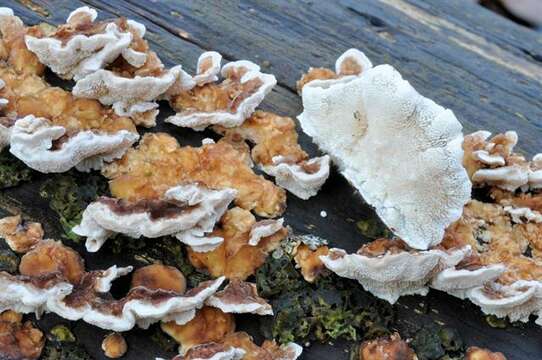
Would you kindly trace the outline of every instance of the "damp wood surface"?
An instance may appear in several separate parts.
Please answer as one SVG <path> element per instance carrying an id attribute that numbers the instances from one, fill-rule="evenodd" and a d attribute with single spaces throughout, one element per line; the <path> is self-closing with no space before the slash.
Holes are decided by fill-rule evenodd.
<path id="1" fill-rule="evenodd" d="M 181 64 L 190 72 L 194 71 L 197 58 L 204 50 L 217 50 L 226 60 L 248 59 L 260 64 L 264 71 L 274 73 L 279 83 L 263 104 L 261 108 L 294 117 L 301 112 L 301 102 L 295 90 L 295 82 L 309 66 L 333 66 L 335 59 L 346 49 L 356 47 L 364 51 L 374 64 L 388 63 L 393 65 L 420 93 L 453 110 L 467 132 L 483 129 L 496 133 L 512 129 L 519 133 L 519 149 L 530 156 L 542 149 L 542 34 L 517 25 L 467 0 L 433 1 L 422 0 L 258 1 L 150 1 L 146 0 L 104 1 L 22 1 L 2 0 L 2 6 L 9 6 L 27 23 L 63 23 L 71 10 L 84 4 L 96 8 L 102 18 L 124 16 L 144 23 L 148 30 L 146 37 L 153 48 L 167 65 Z M 476 306 L 432 290 L 427 297 L 405 297 L 397 303 L 399 329 L 435 322 L 457 328 L 468 345 L 475 345 L 502 352 L 511 360 L 542 359 L 542 329 L 532 323 L 517 327 L 491 328 Z M 328 239 L 331 245 L 353 251 L 367 240 L 357 229 L 356 222 L 375 217 L 374 213 L 335 170 L 319 195 L 305 202 L 289 195 L 286 222 L 298 233 L 311 233 Z M 32 182 L 1 192 L 0 204 L 3 214 L 21 211 L 29 217 L 43 223 L 49 238 L 60 234 L 58 219 L 39 195 L 39 185 L 47 176 L 40 176 Z M 135 330 L 126 334 L 129 350 L 124 359 L 152 359 L 156 356 L 169 356 L 152 341 L 144 330 Z M 350 344 L 339 342 L 334 344 L 316 344 L 305 350 L 302 360 L 349 359 Z M 161 122 L 173 112 L 162 103 L 159 125 L 149 131 L 165 131 L 173 135 L 183 144 L 197 145 L 203 137 L 216 136 L 208 132 L 196 133 Z M 95 359 L 105 359 L 100 347 L 105 332 L 78 321 L 72 329 Z M 92 269 L 104 268 L 112 264 L 127 265 L 124 260 L 109 254 L 89 254 L 82 252 L 88 267 Z M 301 134 L 301 144 L 313 155 L 318 151 L 308 137 Z M 55 316 L 47 315 L 39 322 L 44 329 L 60 321 Z M 240 325 L 250 327 L 253 322 L 248 316 Z M 327 218 L 319 217 L 322 210 L 327 212 Z"/>

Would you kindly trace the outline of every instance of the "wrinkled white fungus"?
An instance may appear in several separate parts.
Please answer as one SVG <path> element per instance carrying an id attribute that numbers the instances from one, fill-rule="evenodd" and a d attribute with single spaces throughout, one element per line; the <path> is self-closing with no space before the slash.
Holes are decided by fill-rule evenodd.
<path id="1" fill-rule="evenodd" d="M 426 249 L 437 244 L 442 240 L 445 228 L 460 217 L 465 203 L 470 199 L 471 185 L 462 163 L 463 154 L 462 145 L 463 138 L 461 125 L 453 113 L 421 95 L 390 65 L 381 65 L 373 68 L 368 67 L 357 76 L 345 77 L 338 80 L 311 81 L 304 86 L 302 92 L 304 111 L 298 118 L 304 131 L 325 151 L 330 154 L 342 173 L 360 192 L 366 201 L 375 207 L 377 213 L 391 230 L 412 247 L 419 249 Z"/>

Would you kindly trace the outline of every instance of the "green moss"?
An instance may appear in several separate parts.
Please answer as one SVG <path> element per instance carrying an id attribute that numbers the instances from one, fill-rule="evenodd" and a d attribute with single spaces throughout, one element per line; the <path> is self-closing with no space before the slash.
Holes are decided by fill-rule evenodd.
<path id="1" fill-rule="evenodd" d="M 366 219 L 360 220 L 356 222 L 356 226 L 359 232 L 365 237 L 370 239 L 374 239 L 382 237 L 387 238 L 391 237 L 393 234 L 387 228 L 379 219 L 375 218 Z"/>
<path id="2" fill-rule="evenodd" d="M 47 342 L 40 358 L 42 360 L 92 360 L 92 357 L 81 344 L 78 343 L 77 340 L 71 331 L 64 325 L 57 325 L 51 329 L 47 337 Z"/>
<path id="3" fill-rule="evenodd" d="M 26 166 L 23 162 L 19 160 L 9 153 L 9 150 L 5 149 L 0 153 L 0 188 L 3 189 L 16 186 L 23 182 L 29 181 L 32 177 L 34 172 Z"/>
<path id="4" fill-rule="evenodd" d="M 54 327 L 50 330 L 51 337 L 52 336 L 56 341 L 65 342 L 75 342 L 76 338 L 68 327 L 64 325 L 58 325 Z"/>
<path id="5" fill-rule="evenodd" d="M 20 261 L 20 257 L 16 253 L 12 251 L 4 240 L 0 240 L 0 271 L 5 271 L 11 273 L 17 273 L 18 267 Z"/>
<path id="6" fill-rule="evenodd" d="M 420 360 L 432 360 L 437 359 L 441 360 L 448 359 L 462 359 L 464 354 L 465 347 L 462 338 L 457 330 L 449 327 L 440 327 L 435 325 L 421 328 L 413 337 L 411 344 L 417 355 Z"/>
<path id="7" fill-rule="evenodd" d="M 485 317 L 487 324 L 494 328 L 499 328 L 503 329 L 507 327 L 508 325 L 508 321 L 504 318 L 499 318 L 494 315 L 489 315 Z"/>
<path id="8" fill-rule="evenodd" d="M 70 230 L 75 226 L 80 223 L 83 211 L 90 202 L 95 200 L 98 196 L 107 194 L 108 190 L 107 181 L 97 173 L 85 174 L 73 172 L 69 174 L 56 175 L 46 181 L 40 189 L 40 194 L 43 198 L 48 199 L 50 208 L 56 212 L 59 217 L 59 221 L 64 231 L 64 237 L 72 240 L 78 242 L 81 238 Z"/>
<path id="9" fill-rule="evenodd" d="M 281 256 L 270 256 L 262 267 L 256 272 L 256 281 L 259 293 L 271 301 L 275 313 L 274 317 L 267 317 L 260 320 L 260 326 L 263 336 L 272 337 L 281 343 L 293 341 L 301 342 L 314 340 L 322 342 L 338 339 L 355 341 L 387 334 L 394 320 L 394 316 L 392 308 L 389 304 L 379 301 L 362 290 L 359 284 L 347 279 L 340 278 L 332 274 L 322 277 L 314 285 L 305 282 L 294 266 L 291 260 L 287 255 Z"/>

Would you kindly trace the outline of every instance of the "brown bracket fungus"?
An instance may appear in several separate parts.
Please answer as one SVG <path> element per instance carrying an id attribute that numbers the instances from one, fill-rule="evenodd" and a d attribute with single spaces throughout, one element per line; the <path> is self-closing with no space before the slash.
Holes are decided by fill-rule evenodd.
<path id="1" fill-rule="evenodd" d="M 45 344 L 45 338 L 42 332 L 33 325 L 31 321 L 22 322 L 22 315 L 11 311 L 0 312 L 0 359 L 5 360 L 37 360 L 40 356 Z"/>
<path id="2" fill-rule="evenodd" d="M 360 346 L 359 351 L 359 360 L 417 360 L 417 357 L 415 353 L 405 341 L 400 338 L 399 334 L 392 334 L 391 336 L 383 337 L 368 341 L 363 342 Z"/>
<path id="3" fill-rule="evenodd" d="M 218 292 L 209 298 L 206 302 L 207 305 L 219 308 L 221 310 L 226 313 L 251 313 L 259 315 L 273 315 L 273 311 L 271 305 L 267 303 L 264 299 L 258 296 L 257 288 L 255 284 L 233 279 L 229 283 L 224 290 Z"/>
<path id="4" fill-rule="evenodd" d="M 17 215 L 15 216 L 7 217 L 0 219 L 0 237 L 4 239 L 10 248 L 17 253 L 24 253 L 30 250 L 35 245 L 39 243 L 43 238 L 44 232 L 40 223 L 28 222 L 22 219 L 21 215 Z"/>
<path id="5" fill-rule="evenodd" d="M 134 238 L 144 237 L 155 238 L 170 235 L 176 236 L 179 240 L 191 246 L 196 251 L 209 251 L 220 245 L 222 239 L 218 237 L 208 237 L 204 235 L 213 231 L 214 226 L 225 212 L 236 195 L 237 191 L 230 189 L 213 190 L 196 183 L 176 186 L 167 190 L 162 198 L 157 199 L 125 200 L 106 197 L 102 197 L 87 206 L 83 213 L 81 224 L 73 228 L 74 233 L 87 238 L 86 243 L 87 250 L 91 252 L 97 252 L 108 238 L 118 233 Z"/>
<path id="6" fill-rule="evenodd" d="M 361 194 L 368 203 L 375 207 L 377 213 L 391 230 L 413 248 L 424 250 L 441 242 L 446 227 L 461 216 L 463 205 L 470 199 L 471 185 L 466 172 L 462 165 L 463 151 L 461 145 L 463 140 L 462 127 L 451 111 L 422 96 L 390 65 L 380 65 L 375 67 L 357 66 L 362 71 L 355 75 L 329 80 L 314 80 L 305 84 L 302 91 L 304 111 L 298 118 L 304 131 L 313 138 L 322 150 L 329 153 L 343 174 Z"/>

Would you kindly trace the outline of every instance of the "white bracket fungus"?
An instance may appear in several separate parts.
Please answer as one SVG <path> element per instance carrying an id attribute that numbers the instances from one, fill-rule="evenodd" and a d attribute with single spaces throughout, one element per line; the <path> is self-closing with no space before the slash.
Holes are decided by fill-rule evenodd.
<path id="1" fill-rule="evenodd" d="M 120 233 L 133 238 L 145 237 L 154 238 L 169 235 L 176 235 L 179 240 L 187 241 L 189 245 L 195 247 L 201 251 L 210 251 L 222 243 L 223 238 L 203 237 L 204 233 L 212 232 L 215 224 L 225 212 L 238 193 L 232 189 L 212 190 L 198 184 L 188 184 L 169 188 L 161 200 L 145 200 L 129 202 L 111 198 L 102 198 L 92 203 L 84 210 L 81 223 L 72 229 L 76 234 L 87 237 L 86 246 L 87 250 L 91 252 L 98 251 L 107 239 L 115 233 Z M 199 236 L 199 242 L 190 241 Z"/>
<path id="2" fill-rule="evenodd" d="M 506 269 L 505 265 L 497 264 L 492 264 L 487 266 L 481 266 L 475 269 L 460 269 L 453 267 L 445 269 L 438 273 L 432 278 L 430 286 L 435 289 L 443 291 L 462 299 L 466 298 L 469 290 L 484 285 L 497 279 Z"/>
<path id="3" fill-rule="evenodd" d="M 276 84 L 276 79 L 273 75 L 262 73 L 259 66 L 249 61 L 243 60 L 228 63 L 222 67 L 221 74 L 224 79 L 220 84 L 209 83 L 209 79 L 215 79 L 216 62 L 219 58 L 215 55 L 209 56 L 211 65 L 206 65 L 210 61 L 198 60 L 198 71 L 204 72 L 194 77 L 194 87 L 181 92 L 170 98 L 170 103 L 177 113 L 165 120 L 180 127 L 189 127 L 199 131 L 211 125 L 220 125 L 226 127 L 233 127 L 242 124 L 254 111 Z"/>
<path id="4" fill-rule="evenodd" d="M 413 248 L 425 249 L 438 244 L 442 240 L 445 228 L 460 217 L 465 203 L 470 199 L 471 185 L 462 163 L 463 154 L 462 145 L 463 138 L 461 125 L 452 112 L 421 95 L 390 65 L 380 65 L 373 68 L 367 68 L 358 75 L 334 81 L 311 81 L 304 86 L 302 92 L 304 111 L 298 118 L 304 131 L 311 136 L 321 149 L 329 153 L 343 174 L 373 207 L 389 228 Z"/>
<path id="5" fill-rule="evenodd" d="M 526 207 L 521 207 L 517 208 L 512 206 L 506 206 L 502 209 L 507 213 L 508 213 L 514 222 L 520 224 L 529 222 L 542 223 L 542 214 L 539 212 Z"/>
<path id="6" fill-rule="evenodd" d="M 467 295 L 470 300 L 481 308 L 484 313 L 496 315 L 498 317 L 507 317 L 512 321 L 518 321 L 527 322 L 531 314 L 539 315 L 537 324 L 542 325 L 542 286 L 540 281 L 533 281 L 519 280 L 509 285 L 505 285 L 497 283 L 490 283 L 470 290 Z"/>
<path id="7" fill-rule="evenodd" d="M 342 277 L 356 280 L 368 291 L 374 295 L 391 303 L 395 303 L 400 296 L 414 294 L 426 295 L 428 291 L 427 284 L 433 275 L 442 270 L 454 266 L 462 260 L 470 251 L 469 247 L 450 251 L 434 250 L 416 252 L 402 251 L 394 253 L 387 253 L 377 256 L 364 255 L 360 253 L 354 254 L 348 254 L 342 249 L 331 249 L 329 255 L 319 257 L 327 268 Z"/>
<path id="8" fill-rule="evenodd" d="M 195 314 L 195 310 L 203 305 L 206 299 L 217 291 L 224 279 L 220 278 L 216 280 L 203 283 L 184 294 L 179 294 L 161 291 L 153 291 L 143 288 L 135 288 L 124 298 L 120 300 L 111 300 L 107 307 L 100 307 L 94 296 L 84 299 L 82 303 L 78 303 L 78 292 L 93 291 L 98 293 L 105 288 L 95 286 L 91 289 L 77 288 L 68 282 L 52 280 L 44 284 L 31 278 L 23 276 L 15 276 L 5 273 L 0 273 L 0 284 L 3 290 L 0 294 L 0 311 L 9 310 L 25 313 L 35 313 L 39 316 L 42 312 L 51 312 L 71 321 L 81 320 L 104 329 L 119 331 L 127 331 L 133 328 L 137 323 L 138 327 L 146 328 L 155 322 L 175 320 L 178 324 L 183 324 L 191 320 Z M 99 280 L 102 275 L 98 272 L 88 274 L 95 276 Z M 110 268 L 103 273 L 110 277 Z"/>
<path id="9" fill-rule="evenodd" d="M 264 299 L 258 296 L 257 288 L 255 284 L 236 280 L 231 280 L 224 290 L 218 292 L 210 297 L 206 302 L 207 305 L 215 307 L 226 313 L 249 313 L 261 315 L 273 315 L 273 311 L 271 305 L 267 303 Z"/>
<path id="10" fill-rule="evenodd" d="M 465 137 L 465 143 L 466 157 L 465 162 L 471 173 L 471 178 L 474 185 L 488 185 L 495 186 L 504 190 L 513 192 L 520 188 L 523 191 L 534 190 L 542 187 L 542 155 L 538 154 L 534 156 L 531 162 L 527 161 L 524 156 L 513 152 L 518 140 L 518 134 L 514 131 L 508 131 L 503 134 L 499 134 L 490 139 L 491 133 L 487 131 L 478 131 Z"/>
<path id="11" fill-rule="evenodd" d="M 230 346 L 225 346 L 221 344 L 215 343 L 209 343 L 196 346 L 190 349 L 185 355 L 180 355 L 176 356 L 171 360 L 242 360 L 246 352 L 243 349 Z M 156 358 L 156 360 L 164 360 L 160 358 Z"/>
<path id="12" fill-rule="evenodd" d="M 319 190 L 323 185 L 329 176 L 330 170 L 330 158 L 326 154 L 325 156 L 313 158 L 298 164 L 290 164 L 287 160 L 280 156 L 273 157 L 274 165 L 270 165 L 262 166 L 262 170 L 269 175 L 274 176 L 277 185 L 287 190 L 304 201 L 317 194 Z"/>
<path id="13" fill-rule="evenodd" d="M 269 219 L 256 222 L 251 228 L 249 235 L 249 239 L 248 244 L 252 246 L 257 246 L 261 239 L 272 235 L 280 231 L 283 227 L 284 219 L 280 219 L 276 220 Z"/>
<path id="14" fill-rule="evenodd" d="M 78 80 L 94 72 L 103 68 L 120 56 L 126 54 L 126 60 L 130 63 L 141 63 L 141 58 L 144 53 L 137 54 L 133 49 L 129 49 L 134 35 L 129 31 L 131 27 L 135 33 L 144 33 L 144 26 L 133 21 L 127 23 L 129 29 L 123 31 L 115 22 L 105 23 L 94 23 L 97 16 L 96 10 L 86 7 L 81 7 L 70 14 L 65 25 L 61 25 L 58 32 L 49 37 L 38 38 L 28 35 L 24 38 L 27 48 L 35 54 L 41 62 L 62 78 Z M 64 39 L 63 30 L 68 32 L 68 38 Z M 85 28 L 96 28 L 92 33 Z"/>
<path id="15" fill-rule="evenodd" d="M 109 162 L 122 156 L 127 149 L 139 138 L 139 134 L 125 130 L 121 130 L 115 133 L 108 133 L 88 130 L 79 132 L 73 135 L 66 134 L 66 130 L 63 126 L 53 125 L 46 119 L 29 115 L 21 119 L 18 119 L 11 129 L 10 144 L 10 152 L 31 168 L 44 173 L 53 173 L 64 172 L 74 167 L 82 171 L 87 171 L 91 169 L 100 169 L 104 161 Z"/>

